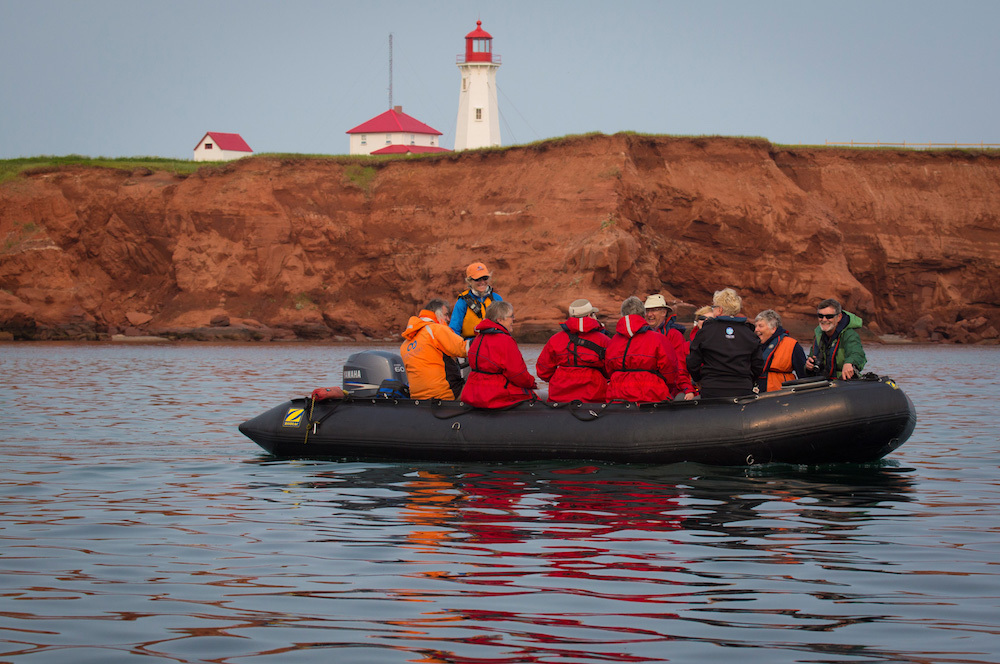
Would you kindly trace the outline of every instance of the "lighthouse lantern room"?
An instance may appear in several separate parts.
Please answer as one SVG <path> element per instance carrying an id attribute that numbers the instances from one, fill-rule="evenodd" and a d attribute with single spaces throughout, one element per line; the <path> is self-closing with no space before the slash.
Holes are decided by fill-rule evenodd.
<path id="1" fill-rule="evenodd" d="M 496 83 L 496 72 L 500 64 L 500 57 L 492 52 L 492 36 L 481 27 L 482 21 L 477 21 L 477 28 L 465 36 L 466 46 L 464 55 L 459 55 L 457 61 L 461 76 L 461 84 L 454 150 L 501 146 Z"/>

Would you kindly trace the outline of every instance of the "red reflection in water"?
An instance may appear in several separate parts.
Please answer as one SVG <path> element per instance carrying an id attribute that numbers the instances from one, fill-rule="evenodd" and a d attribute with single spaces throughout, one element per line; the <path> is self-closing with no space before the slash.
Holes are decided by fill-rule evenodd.
<path id="1" fill-rule="evenodd" d="M 427 551 L 481 555 L 498 562 L 449 567 L 449 571 L 424 572 L 419 576 L 476 587 L 460 595 L 481 598 L 526 595 L 525 604 L 531 606 L 530 596 L 545 589 L 528 584 L 531 576 L 578 580 L 573 583 L 560 582 L 556 592 L 617 601 L 662 603 L 669 592 L 635 593 L 631 586 L 626 596 L 597 590 L 604 583 L 638 585 L 652 590 L 677 583 L 669 579 L 685 571 L 686 560 L 665 566 L 659 551 L 655 560 L 641 553 L 622 554 L 622 543 L 650 540 L 662 541 L 662 533 L 683 528 L 681 489 L 670 484 L 600 480 L 597 468 L 588 466 L 550 471 L 554 477 L 543 483 L 521 471 L 507 470 L 455 477 L 424 471 L 405 485 L 410 494 L 403 514 L 414 527 L 408 538 L 414 546 Z M 415 662 L 477 662 L 488 663 L 596 660 L 625 662 L 653 660 L 624 652 L 601 651 L 599 655 L 587 652 L 577 633 L 595 629 L 591 614 L 561 615 L 466 608 L 441 610 L 437 596 L 430 597 L 426 591 L 399 589 L 396 596 L 411 601 L 431 601 L 436 608 L 413 619 L 391 622 L 430 635 L 438 628 L 467 629 L 471 635 L 454 639 L 468 645 L 495 646 L 517 655 L 471 658 L 440 650 L 426 651 Z M 662 634 L 628 626 L 601 625 L 601 633 L 621 636 L 600 639 L 603 645 L 670 640 Z M 513 555 L 537 561 L 537 565 L 502 562 L 513 554 L 504 545 L 530 542 L 537 545 Z M 656 617 L 676 620 L 676 613 L 661 613 Z M 511 646 L 510 635 L 515 634 L 521 646 Z"/>
<path id="2" fill-rule="evenodd" d="M 414 542 L 432 545 L 447 539 L 461 539 L 467 543 L 490 544 L 523 542 L 529 539 L 572 539 L 583 535 L 589 540 L 626 530 L 637 531 L 633 539 L 643 539 L 639 533 L 681 530 L 684 519 L 680 514 L 680 491 L 676 486 L 638 482 L 569 479 L 549 481 L 552 492 L 525 492 L 539 484 L 521 479 L 519 471 L 503 471 L 489 475 L 469 474 L 457 479 L 422 471 L 419 479 L 408 483 L 405 487 L 411 492 L 406 511 L 406 519 L 421 528 L 410 535 Z M 593 466 L 557 471 L 569 475 L 596 474 Z M 540 531 L 536 526 L 541 523 L 546 524 Z"/>

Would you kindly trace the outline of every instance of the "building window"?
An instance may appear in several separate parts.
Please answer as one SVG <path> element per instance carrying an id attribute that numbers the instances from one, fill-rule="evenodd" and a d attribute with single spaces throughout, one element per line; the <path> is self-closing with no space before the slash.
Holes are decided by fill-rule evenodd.
<path id="1" fill-rule="evenodd" d="M 207 150 L 213 149 L 213 144 L 211 143 L 205 143 L 203 147 Z"/>
<path id="2" fill-rule="evenodd" d="M 482 108 L 476 108 L 475 111 L 475 120 L 480 121 L 482 120 Z"/>
<path id="3" fill-rule="evenodd" d="M 411 134 L 410 140 L 410 144 L 413 145 L 415 144 L 415 134 Z"/>
<path id="4" fill-rule="evenodd" d="M 463 77 L 462 82 L 462 90 L 463 92 L 467 90 L 468 88 L 468 78 Z"/>
<path id="5" fill-rule="evenodd" d="M 391 144 L 391 134 L 386 134 L 385 141 L 385 142 L 387 145 Z"/>
<path id="6" fill-rule="evenodd" d="M 435 145 L 435 138 L 433 137 L 431 137 L 430 141 L 430 145 L 433 146 Z"/>
<path id="7" fill-rule="evenodd" d="M 360 138 L 360 144 L 363 145 L 367 145 L 367 135 L 363 134 Z"/>

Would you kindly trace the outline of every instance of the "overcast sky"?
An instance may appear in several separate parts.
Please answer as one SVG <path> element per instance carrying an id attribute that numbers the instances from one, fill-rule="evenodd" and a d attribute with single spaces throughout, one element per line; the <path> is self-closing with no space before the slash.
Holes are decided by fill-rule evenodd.
<path id="1" fill-rule="evenodd" d="M 442 146 L 453 147 L 460 79 L 455 57 L 464 51 L 464 38 L 480 18 L 502 60 L 497 76 L 503 145 L 595 131 L 691 135 L 760 136 L 777 143 L 821 144 L 825 141 L 1000 142 L 1000 0 L 815 0 L 472 0 L 420 2 L 409 0 L 0 0 L 0 158 L 53 155 L 192 157 L 193 148 L 206 131 L 240 132 L 255 152 L 347 154 L 347 130 L 389 109 L 389 34 L 393 34 L 393 104 L 443 133 Z"/>

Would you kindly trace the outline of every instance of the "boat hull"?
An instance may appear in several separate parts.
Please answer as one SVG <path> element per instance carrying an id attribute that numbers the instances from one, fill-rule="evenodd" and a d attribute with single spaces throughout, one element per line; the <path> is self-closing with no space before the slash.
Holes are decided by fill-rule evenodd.
<path id="1" fill-rule="evenodd" d="M 241 424 L 240 431 L 274 456 L 292 458 L 353 458 L 362 459 L 492 462 L 564 459 L 663 464 L 687 461 L 713 465 L 752 465 L 764 463 L 816 464 L 875 461 L 902 445 L 915 428 L 916 416 L 912 402 L 891 379 L 812 382 L 753 397 L 670 402 L 639 407 L 634 404 L 567 404 L 556 407 L 542 402 L 525 403 L 506 410 L 470 409 L 457 402 L 369 399 L 316 402 L 305 399 L 291 400 Z"/>

